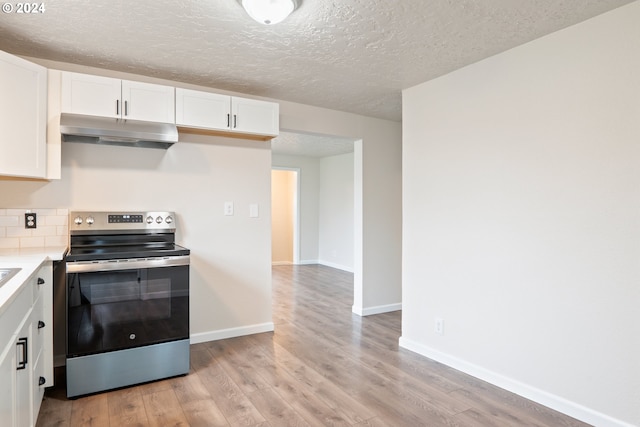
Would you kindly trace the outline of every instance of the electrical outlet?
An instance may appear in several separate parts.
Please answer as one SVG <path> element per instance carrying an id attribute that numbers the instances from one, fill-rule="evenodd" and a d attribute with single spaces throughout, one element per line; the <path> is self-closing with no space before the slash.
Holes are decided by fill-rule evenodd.
<path id="1" fill-rule="evenodd" d="M 443 335 L 444 333 L 444 320 L 441 318 L 435 318 L 435 327 L 434 329 L 436 334 Z"/>
<path id="2" fill-rule="evenodd" d="M 36 229 L 37 227 L 37 217 L 36 213 L 31 213 L 27 212 L 29 213 L 25 213 L 25 228 L 28 229 Z"/>

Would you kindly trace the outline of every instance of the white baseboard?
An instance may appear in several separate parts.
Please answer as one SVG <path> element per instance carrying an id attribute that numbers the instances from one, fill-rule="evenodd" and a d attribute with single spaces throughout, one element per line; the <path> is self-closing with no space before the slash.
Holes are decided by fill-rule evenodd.
<path id="1" fill-rule="evenodd" d="M 360 316 L 366 316 L 385 313 L 390 312 L 402 310 L 402 303 L 397 303 L 395 304 L 391 304 L 378 306 L 368 307 L 360 307 L 352 306 L 352 312 Z"/>
<path id="2" fill-rule="evenodd" d="M 239 327 L 199 333 L 194 333 L 190 335 L 190 343 L 195 344 L 242 336 L 274 331 L 274 326 L 273 322 L 269 322 L 265 323 Z"/>
<path id="3" fill-rule="evenodd" d="M 634 427 L 633 425 L 596 411 L 561 397 L 471 363 L 400 336 L 399 343 L 400 347 L 409 350 L 492 384 L 545 406 L 595 426 L 620 427 Z"/>
<path id="4" fill-rule="evenodd" d="M 318 264 L 321 262 L 318 260 L 300 260 L 297 265 L 311 265 Z"/>
<path id="5" fill-rule="evenodd" d="M 346 266 L 328 261 L 320 260 L 319 259 L 318 264 L 319 264 L 333 268 L 353 273 L 354 271 L 353 267 Z"/>

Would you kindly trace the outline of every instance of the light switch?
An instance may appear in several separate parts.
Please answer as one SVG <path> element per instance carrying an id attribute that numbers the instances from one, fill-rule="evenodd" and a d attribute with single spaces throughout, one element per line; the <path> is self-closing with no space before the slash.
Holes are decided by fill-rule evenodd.
<path id="1" fill-rule="evenodd" d="M 259 205 L 257 204 L 250 204 L 249 207 L 249 217 L 252 218 L 258 218 L 259 216 Z"/>
<path id="2" fill-rule="evenodd" d="M 234 214 L 234 206 L 233 202 L 229 201 L 228 201 L 224 203 L 224 215 L 227 216 L 233 216 Z"/>

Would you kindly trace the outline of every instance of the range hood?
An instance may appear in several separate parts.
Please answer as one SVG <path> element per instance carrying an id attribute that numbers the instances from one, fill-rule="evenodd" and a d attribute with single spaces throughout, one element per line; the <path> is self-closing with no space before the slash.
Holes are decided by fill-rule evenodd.
<path id="1" fill-rule="evenodd" d="M 175 124 L 142 121 L 63 113 L 60 117 L 60 131 L 64 142 L 75 142 L 101 144 L 166 149 L 178 141 L 178 132 Z"/>

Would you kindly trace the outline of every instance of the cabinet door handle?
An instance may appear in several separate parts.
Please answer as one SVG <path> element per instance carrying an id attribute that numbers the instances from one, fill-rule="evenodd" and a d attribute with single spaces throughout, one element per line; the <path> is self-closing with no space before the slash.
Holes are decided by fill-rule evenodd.
<path id="1" fill-rule="evenodd" d="M 233 115 L 234 119 L 234 126 L 233 124 L 234 130 L 237 126 L 237 115 L 235 114 Z"/>
<path id="2" fill-rule="evenodd" d="M 43 285 L 45 282 L 46 281 L 42 278 L 38 277 L 37 282 L 38 285 Z"/>
<path id="3" fill-rule="evenodd" d="M 18 347 L 22 347 L 22 350 L 19 359 L 21 358 L 22 360 L 17 362 L 17 368 L 15 369 L 20 370 L 25 369 L 28 362 L 27 356 L 28 354 L 28 338 L 24 337 L 25 338 L 19 338 L 16 344 Z"/>
<path id="4" fill-rule="evenodd" d="M 38 322 L 37 328 L 40 329 L 44 328 L 46 326 L 44 322 L 40 320 Z"/>
<path id="5" fill-rule="evenodd" d="M 119 104 L 119 100 L 116 100 L 116 115 L 120 115 Z"/>
<path id="6" fill-rule="evenodd" d="M 128 101 L 124 101 L 124 115 L 127 116 L 128 114 Z"/>
<path id="7" fill-rule="evenodd" d="M 227 128 L 230 128 L 230 114 L 227 114 Z"/>
<path id="8" fill-rule="evenodd" d="M 40 376 L 39 379 L 38 383 L 40 387 L 41 386 L 43 385 L 47 382 L 46 381 L 45 377 Z"/>

